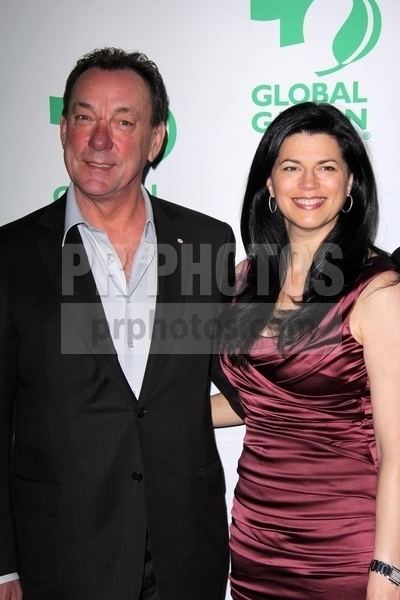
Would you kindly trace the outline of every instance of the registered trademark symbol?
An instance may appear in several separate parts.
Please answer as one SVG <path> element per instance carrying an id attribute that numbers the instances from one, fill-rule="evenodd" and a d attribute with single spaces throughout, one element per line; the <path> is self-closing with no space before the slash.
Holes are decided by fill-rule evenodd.
<path id="1" fill-rule="evenodd" d="M 363 132 L 362 136 L 364 140 L 368 140 L 372 137 L 371 136 L 370 132 L 366 131 L 364 132 Z"/>

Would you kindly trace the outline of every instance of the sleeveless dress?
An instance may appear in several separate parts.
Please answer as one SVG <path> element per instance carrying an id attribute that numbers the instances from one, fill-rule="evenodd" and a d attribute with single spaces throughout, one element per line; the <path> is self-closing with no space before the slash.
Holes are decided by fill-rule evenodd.
<path id="1" fill-rule="evenodd" d="M 380 272 L 396 269 L 390 259 L 376 256 L 363 272 L 354 288 L 330 308 L 308 339 L 283 355 L 277 351 L 277 337 L 258 337 L 250 353 L 246 367 L 233 366 L 226 354 L 221 356 L 222 367 L 228 379 L 239 392 L 245 415 L 246 430 L 243 450 L 238 467 L 239 479 L 235 490 L 231 529 L 231 593 L 234 600 L 290 599 L 295 600 L 365 600 L 369 564 L 373 557 L 377 463 L 368 378 L 363 358 L 363 348 L 351 335 L 348 318 L 360 292 Z"/>

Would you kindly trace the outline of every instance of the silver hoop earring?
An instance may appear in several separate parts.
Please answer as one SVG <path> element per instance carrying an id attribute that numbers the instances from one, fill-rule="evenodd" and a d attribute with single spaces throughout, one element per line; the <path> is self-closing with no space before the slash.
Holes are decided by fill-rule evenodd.
<path id="1" fill-rule="evenodd" d="M 268 201 L 269 209 L 272 214 L 274 214 L 277 210 L 277 204 L 275 198 L 270 195 Z"/>
<path id="2" fill-rule="evenodd" d="M 345 210 L 343 207 L 341 212 L 345 214 L 348 214 L 351 210 L 353 206 L 353 198 L 350 194 L 346 196 L 345 202 L 348 200 L 346 199 L 350 199 L 349 203 L 349 207 Z"/>

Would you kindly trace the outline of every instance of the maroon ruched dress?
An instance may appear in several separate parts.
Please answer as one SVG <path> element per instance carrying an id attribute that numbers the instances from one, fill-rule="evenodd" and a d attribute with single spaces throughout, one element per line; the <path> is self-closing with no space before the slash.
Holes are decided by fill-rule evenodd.
<path id="1" fill-rule="evenodd" d="M 232 513 L 231 536 L 231 587 L 233 600 L 260 600 L 289 598 L 293 600 L 365 600 L 369 563 L 373 556 L 377 462 L 368 379 L 363 358 L 363 348 L 350 333 L 349 316 L 359 293 L 378 273 L 394 269 L 390 259 L 375 257 L 364 271 L 355 287 L 329 310 L 309 338 L 284 356 L 277 350 L 276 337 L 259 337 L 251 350 L 248 365 L 241 367 L 234 366 L 226 355 L 220 356 L 226 376 L 239 392 L 244 409 L 246 430 L 243 450 L 238 467 L 239 480 L 236 487 Z"/>

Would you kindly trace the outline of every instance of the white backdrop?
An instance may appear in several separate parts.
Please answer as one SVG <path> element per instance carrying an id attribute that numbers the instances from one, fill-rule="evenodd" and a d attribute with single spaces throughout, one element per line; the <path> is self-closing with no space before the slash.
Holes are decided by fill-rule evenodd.
<path id="1" fill-rule="evenodd" d="M 398 75 L 400 7 L 399 0 L 234 0 L 113 0 L 70 0 L 64 3 L 54 0 L 16 2 L 2 0 L 0 13 L 1 55 L 0 129 L 3 149 L 0 164 L 2 195 L 0 225 L 50 202 L 57 188 L 68 184 L 56 125 L 50 122 L 49 98 L 62 96 L 66 77 L 79 56 L 96 47 L 110 45 L 143 51 L 157 63 L 166 83 L 176 127 L 176 137 L 170 123 L 171 151 L 159 167 L 148 175 L 146 186 L 161 197 L 205 212 L 232 224 L 238 239 L 238 261 L 244 256 L 239 233 L 240 206 L 250 163 L 262 131 L 270 118 L 291 103 L 309 99 L 328 100 L 345 110 L 359 127 L 368 147 L 378 180 L 381 210 L 378 244 L 390 251 L 400 245 L 400 222 L 398 142 L 400 131 L 400 79 Z M 243 431 L 242 427 L 216 432 L 227 478 L 227 503 L 231 503 Z"/>

